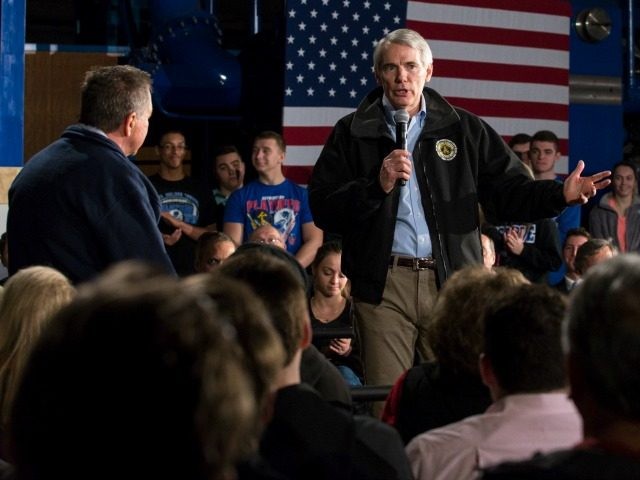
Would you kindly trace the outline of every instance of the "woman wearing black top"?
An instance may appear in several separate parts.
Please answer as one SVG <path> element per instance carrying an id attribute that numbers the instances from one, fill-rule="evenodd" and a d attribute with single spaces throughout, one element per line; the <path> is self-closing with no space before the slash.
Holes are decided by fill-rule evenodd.
<path id="1" fill-rule="evenodd" d="M 362 369 L 357 342 L 354 335 L 352 307 L 348 294 L 348 280 L 341 270 L 341 246 L 339 242 L 333 241 L 324 244 L 320 247 L 312 264 L 313 292 L 309 302 L 309 308 L 314 337 L 313 343 L 322 352 L 336 365 L 349 385 L 354 386 L 361 386 Z"/>

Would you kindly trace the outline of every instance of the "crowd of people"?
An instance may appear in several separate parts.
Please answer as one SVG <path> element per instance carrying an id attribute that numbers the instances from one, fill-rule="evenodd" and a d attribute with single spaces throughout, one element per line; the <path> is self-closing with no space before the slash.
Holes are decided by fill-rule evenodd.
<path id="1" fill-rule="evenodd" d="M 451 105 L 427 84 L 433 75 L 433 59 L 428 43 L 413 30 L 399 29 L 379 41 L 373 52 L 374 73 L 379 85 L 354 112 L 339 120 L 330 134 L 306 189 L 285 177 L 285 139 L 273 130 L 256 134 L 250 160 L 258 178 L 245 183 L 245 165 L 236 146 L 222 145 L 211 162 L 217 185 L 205 188 L 184 169 L 189 139 L 178 129 L 165 130 L 157 141 L 158 173 L 146 178 L 129 159 L 145 141 L 152 109 L 149 74 L 127 65 L 89 70 L 83 83 L 80 122 L 29 161 L 10 188 L 7 232 L 0 246 L 9 274 L 0 297 L 0 478 L 39 480 L 52 478 L 317 479 L 633 478 L 640 476 L 640 377 L 635 360 L 640 361 L 640 205 L 636 166 L 622 161 L 612 168 L 612 190 L 591 207 L 587 229 L 581 226 L 581 207 L 609 184 L 610 171 L 582 177 L 583 162 L 564 179 L 554 172 L 560 153 L 558 138 L 550 131 L 514 135 L 508 145 L 483 119 Z M 387 399 L 357 406 L 351 393 L 382 386 Z M 406 143 L 396 138 L 396 112 L 408 114 Z"/>

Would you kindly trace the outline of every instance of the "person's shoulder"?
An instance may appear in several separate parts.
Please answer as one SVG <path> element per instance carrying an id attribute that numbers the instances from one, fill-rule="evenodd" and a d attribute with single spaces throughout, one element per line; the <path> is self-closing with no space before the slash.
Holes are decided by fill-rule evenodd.
<path id="1" fill-rule="evenodd" d="M 259 187 L 259 182 L 256 180 L 246 183 L 241 187 L 233 191 L 229 196 L 227 200 L 227 203 L 235 201 L 245 198 L 252 194 L 255 190 L 255 189 Z"/>
<path id="2" fill-rule="evenodd" d="M 283 182 L 283 186 L 285 186 L 294 192 L 296 196 L 300 197 L 304 197 L 307 196 L 307 188 L 299 184 L 288 178 L 285 178 L 285 182 Z"/>
<path id="3" fill-rule="evenodd" d="M 432 445 L 441 445 L 466 444 L 474 442 L 478 431 L 478 423 L 482 420 L 483 414 L 478 414 L 425 432 L 415 437 L 420 443 L 424 443 Z"/>
<path id="4" fill-rule="evenodd" d="M 377 419 L 363 415 L 354 415 L 354 419 L 356 443 L 356 447 L 369 452 L 369 458 L 365 458 L 367 468 L 378 473 L 377 478 L 404 479 L 412 479 L 411 470 L 401 437 L 395 428 Z"/>
<path id="5" fill-rule="evenodd" d="M 487 480 L 542 480 L 546 479 L 565 480 L 575 480 L 589 478 L 601 480 L 628 480 L 640 478 L 640 461 L 595 450 L 585 449 L 559 450 L 548 454 L 537 454 L 528 460 L 516 462 L 507 462 L 486 469 L 481 478 Z"/>
<path id="6" fill-rule="evenodd" d="M 335 406 L 343 407 L 350 410 L 352 404 L 351 393 L 338 370 L 323 354 L 319 352 L 315 346 L 311 345 L 303 350 L 300 369 L 302 382 L 310 386 L 320 394 L 322 398 Z"/>

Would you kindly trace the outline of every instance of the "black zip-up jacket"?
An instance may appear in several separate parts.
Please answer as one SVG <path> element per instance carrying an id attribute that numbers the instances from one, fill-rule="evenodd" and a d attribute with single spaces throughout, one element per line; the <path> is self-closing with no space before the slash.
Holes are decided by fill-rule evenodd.
<path id="1" fill-rule="evenodd" d="M 479 226 L 479 204 L 490 200 L 499 218 L 505 221 L 529 221 L 556 216 L 566 205 L 562 184 L 552 181 L 534 181 L 499 135 L 480 118 L 464 110 L 453 107 L 433 89 L 425 88 L 423 92 L 426 101 L 427 118 L 412 155 L 437 266 L 437 275 L 440 285 L 455 271 L 466 265 L 482 262 Z M 316 225 L 326 231 L 342 235 L 343 242 L 342 269 L 352 282 L 352 293 L 355 298 L 377 305 L 382 298 L 393 240 L 399 197 L 399 187 L 386 194 L 380 186 L 379 177 L 382 160 L 396 147 L 384 119 L 381 88 L 377 88 L 365 98 L 356 111 L 339 120 L 328 139 L 314 168 L 309 187 L 310 204 Z"/>

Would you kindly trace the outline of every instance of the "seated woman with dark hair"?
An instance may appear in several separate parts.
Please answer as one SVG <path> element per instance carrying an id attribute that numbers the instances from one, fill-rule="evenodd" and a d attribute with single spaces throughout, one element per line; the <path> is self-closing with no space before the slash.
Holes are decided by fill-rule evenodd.
<path id="1" fill-rule="evenodd" d="M 341 257 L 342 249 L 339 242 L 332 241 L 324 244 L 319 248 L 312 264 L 313 292 L 309 302 L 309 310 L 313 332 L 313 344 L 328 358 L 334 363 L 350 386 L 362 386 L 362 366 L 359 354 L 359 346 L 354 334 L 353 323 L 353 315 L 351 301 L 348 297 L 348 280 L 341 270 Z"/>
<path id="2" fill-rule="evenodd" d="M 483 345 L 484 316 L 488 307 L 515 286 L 529 283 L 521 273 L 513 269 L 497 269 L 494 273 L 481 266 L 471 266 L 463 269 L 452 275 L 440 292 L 434 308 L 429 337 L 436 359 L 410 369 L 398 379 L 388 397 L 381 419 L 396 428 L 406 444 L 415 436 L 425 431 L 445 425 L 482 412 L 491 404 L 490 394 L 480 377 L 478 363 Z"/>

